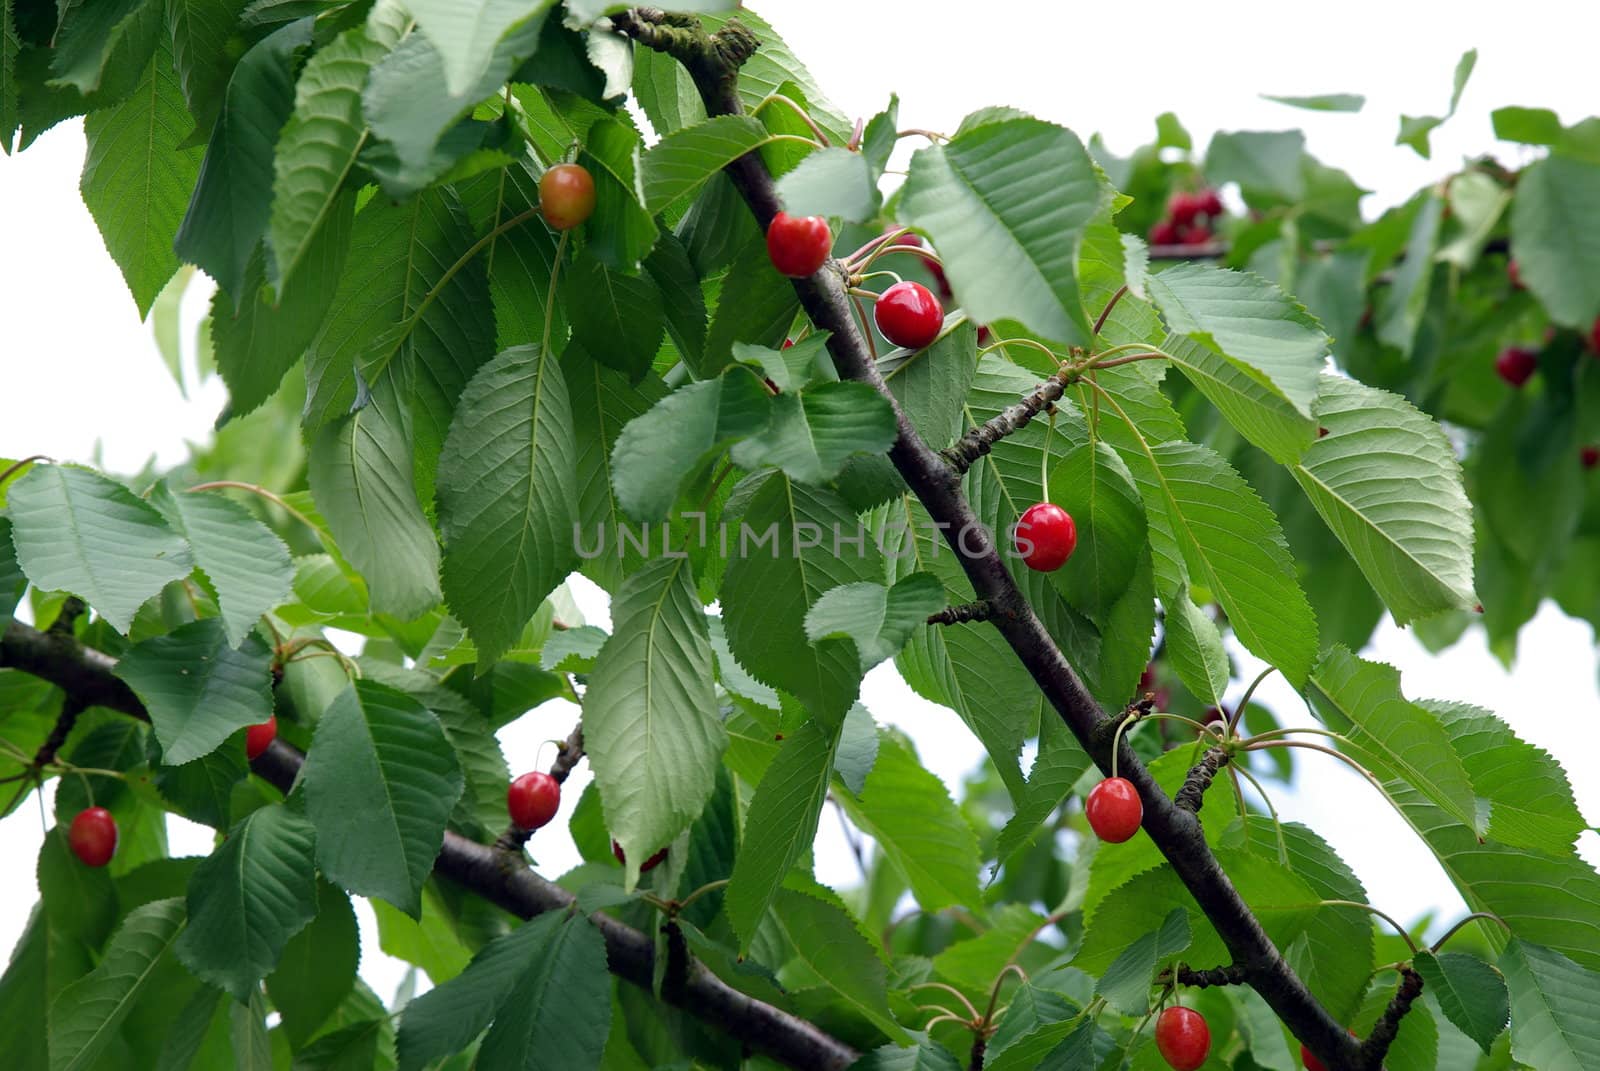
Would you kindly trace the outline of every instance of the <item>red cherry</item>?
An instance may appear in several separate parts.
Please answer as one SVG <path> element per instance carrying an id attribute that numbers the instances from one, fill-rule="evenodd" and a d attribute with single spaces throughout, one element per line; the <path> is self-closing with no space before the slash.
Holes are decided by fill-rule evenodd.
<path id="1" fill-rule="evenodd" d="M 938 298 L 923 285 L 911 281 L 902 281 L 891 286 L 877 299 L 873 317 L 882 335 L 894 345 L 915 350 L 923 349 L 935 340 L 943 326 L 944 311 Z"/>
<path id="2" fill-rule="evenodd" d="M 1014 546 L 1026 565 L 1035 571 L 1050 572 L 1060 568 L 1075 550 L 1077 539 L 1076 525 L 1071 515 L 1057 505 L 1046 502 L 1032 505 L 1023 513 L 1016 526 L 1013 536 Z"/>
<path id="3" fill-rule="evenodd" d="M 560 784 L 550 775 L 541 771 L 533 771 L 520 776 L 511 782 L 507 792 L 507 806 L 512 822 L 521 829 L 532 830 L 538 829 L 549 823 L 558 811 L 560 803 Z"/>
<path id="4" fill-rule="evenodd" d="M 770 261 L 781 274 L 797 278 L 809 276 L 818 270 L 828 258 L 833 244 L 833 237 L 825 219 L 817 216 L 795 217 L 779 211 L 773 218 L 767 230 L 766 241 Z"/>
<path id="5" fill-rule="evenodd" d="M 592 177 L 587 169 L 577 164 L 564 163 L 552 166 L 541 176 L 539 184 L 539 206 L 541 214 L 550 227 L 559 231 L 570 230 L 580 225 L 590 217 L 595 207 L 595 190 Z"/>
<path id="6" fill-rule="evenodd" d="M 1167 246 L 1179 244 L 1180 240 L 1178 224 L 1169 219 L 1164 219 L 1153 225 L 1148 233 L 1149 244 L 1157 246 Z"/>
<path id="7" fill-rule="evenodd" d="M 1102 779 L 1091 791 L 1085 804 L 1085 815 L 1092 829 L 1100 839 L 1109 843 L 1122 843 L 1130 839 L 1138 830 L 1142 821 L 1142 802 L 1132 783 L 1122 777 Z"/>
<path id="8" fill-rule="evenodd" d="M 1532 350 L 1521 347 L 1509 347 L 1500 352 L 1495 361 L 1495 368 L 1500 377 L 1511 386 L 1521 388 L 1537 369 L 1538 363 L 1537 354 Z"/>
<path id="9" fill-rule="evenodd" d="M 1593 469 L 1600 464 L 1600 445 L 1590 444 L 1582 447 L 1580 451 L 1580 463 L 1585 470 Z"/>
<path id="10" fill-rule="evenodd" d="M 253 760 L 261 756 L 268 748 L 276 737 L 277 729 L 277 722 L 274 714 L 265 722 L 247 727 L 245 739 L 247 758 Z"/>
<path id="11" fill-rule="evenodd" d="M 1192 223 L 1198 215 L 1204 211 L 1205 201 L 1203 195 L 1184 192 L 1177 192 L 1170 197 L 1167 206 L 1168 217 L 1179 227 Z"/>
<path id="12" fill-rule="evenodd" d="M 1192 1009 L 1180 1006 L 1169 1006 L 1158 1017 L 1155 1033 L 1157 1047 L 1164 1060 L 1176 1071 L 1195 1071 L 1205 1063 L 1210 1049 L 1210 1032 L 1204 1017 Z"/>
<path id="13" fill-rule="evenodd" d="M 1199 200 L 1199 206 L 1201 214 L 1214 218 L 1221 216 L 1224 212 L 1224 207 L 1217 190 L 1208 188 L 1197 195 Z"/>
<path id="14" fill-rule="evenodd" d="M 1597 318 L 1591 328 L 1588 338 L 1588 342 L 1591 349 L 1597 356 L 1600 356 L 1600 318 Z"/>
<path id="15" fill-rule="evenodd" d="M 667 857 L 668 849 L 664 847 L 643 862 L 640 867 L 640 874 L 646 873 L 661 863 Z M 613 839 L 612 844 L 613 854 L 620 864 L 626 865 L 625 853 L 619 843 Z"/>
<path id="16" fill-rule="evenodd" d="M 1300 1050 L 1302 1063 L 1306 1071 L 1326 1071 L 1325 1065 L 1313 1055 L 1307 1047 L 1302 1045 Z"/>
<path id="17" fill-rule="evenodd" d="M 69 846 L 77 857 L 85 864 L 92 867 L 104 867 L 113 856 L 117 845 L 118 831 L 114 818 L 105 808 L 96 806 L 81 811 L 73 818 L 68 831 Z"/>
<path id="18" fill-rule="evenodd" d="M 1180 229 L 1180 243 L 1186 245 L 1202 245 L 1210 241 L 1212 237 L 1212 232 L 1209 227 L 1197 223 Z"/>
<path id="19" fill-rule="evenodd" d="M 794 343 L 793 340 L 786 338 L 781 345 L 781 349 L 786 350 L 793 347 Z"/>
<path id="20" fill-rule="evenodd" d="M 1513 258 L 1508 261 L 1507 268 L 1507 272 L 1510 283 L 1514 290 L 1520 290 L 1524 289 L 1524 285 L 1521 279 L 1518 261 Z"/>

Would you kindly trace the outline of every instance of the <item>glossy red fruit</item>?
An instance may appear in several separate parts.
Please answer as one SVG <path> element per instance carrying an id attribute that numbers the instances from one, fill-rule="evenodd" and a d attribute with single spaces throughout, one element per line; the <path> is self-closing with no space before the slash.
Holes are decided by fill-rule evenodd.
<path id="1" fill-rule="evenodd" d="M 1085 805 L 1085 815 L 1090 826 L 1101 840 L 1111 843 L 1122 843 L 1130 839 L 1138 830 L 1142 821 L 1142 802 L 1133 784 L 1122 777 L 1104 779 L 1091 790 Z"/>
<path id="2" fill-rule="evenodd" d="M 1051 503 L 1038 503 L 1028 508 L 1018 521 L 1013 537 L 1014 546 L 1026 565 L 1036 571 L 1049 572 L 1060 568 L 1075 550 L 1077 540 L 1076 525 L 1070 514 L 1060 507 Z"/>
<path id="3" fill-rule="evenodd" d="M 944 310 L 938 298 L 927 288 L 913 281 L 902 281 L 891 286 L 880 295 L 874 308 L 874 319 L 882 335 L 894 345 L 915 350 L 923 349 L 937 338 L 944 322 Z"/>
<path id="4" fill-rule="evenodd" d="M 668 849 L 664 847 L 644 861 L 640 867 L 640 873 L 646 873 L 664 861 L 667 855 Z M 614 856 L 621 864 L 626 865 L 625 854 L 618 841 L 612 840 L 612 849 Z"/>
<path id="5" fill-rule="evenodd" d="M 1192 1009 L 1180 1006 L 1170 1006 L 1163 1011 L 1156 1021 L 1155 1036 L 1157 1047 L 1164 1060 L 1176 1071 L 1195 1071 L 1205 1063 L 1210 1049 L 1210 1032 L 1204 1017 Z"/>
<path id="6" fill-rule="evenodd" d="M 507 797 L 508 812 L 513 823 L 520 828 L 528 830 L 538 829 L 549 823 L 558 811 L 560 803 L 560 784 L 550 775 L 541 771 L 533 771 L 522 775 L 513 780 L 508 788 Z"/>
<path id="7" fill-rule="evenodd" d="M 539 206 L 541 214 L 550 227 L 560 231 L 570 230 L 580 225 L 590 217 L 595 207 L 595 187 L 590 172 L 580 165 L 563 163 L 552 166 L 541 176 L 539 184 Z"/>
<path id="8" fill-rule="evenodd" d="M 1212 232 L 1209 227 L 1202 224 L 1195 224 L 1179 229 L 1180 244 L 1189 245 L 1202 245 L 1210 241 L 1212 237 Z"/>
<path id="9" fill-rule="evenodd" d="M 1600 464 L 1600 445 L 1591 444 L 1583 446 L 1580 450 L 1580 463 L 1585 470 L 1593 469 Z"/>
<path id="10" fill-rule="evenodd" d="M 1326 1071 L 1325 1065 L 1314 1055 L 1310 1051 L 1306 1046 L 1302 1045 L 1300 1050 L 1302 1063 L 1306 1071 Z"/>
<path id="11" fill-rule="evenodd" d="M 88 808 L 78 813 L 71 822 L 68 833 L 69 846 L 81 861 L 90 867 L 101 867 L 106 865 L 114 855 L 118 837 L 118 831 L 114 818 L 105 808 L 96 806 Z"/>
<path id="12" fill-rule="evenodd" d="M 1205 204 L 1203 195 L 1185 192 L 1177 192 L 1170 197 L 1167 206 L 1168 217 L 1179 227 L 1192 223 L 1204 210 Z"/>
<path id="13" fill-rule="evenodd" d="M 1208 188 L 1197 195 L 1201 214 L 1214 218 L 1221 216 L 1224 212 L 1224 207 L 1217 190 Z"/>
<path id="14" fill-rule="evenodd" d="M 1521 388 L 1538 368 L 1537 354 L 1532 350 L 1521 347 L 1508 347 L 1500 352 L 1495 361 L 1495 367 L 1498 374 L 1507 384 Z"/>
<path id="15" fill-rule="evenodd" d="M 827 259 L 832 249 L 833 237 L 825 219 L 817 216 L 796 217 L 780 211 L 773 218 L 765 235 L 770 261 L 781 274 L 792 277 L 806 277 L 817 271 Z"/>
<path id="16" fill-rule="evenodd" d="M 1149 245 L 1166 246 L 1180 244 L 1179 225 L 1170 219 L 1163 219 L 1151 227 L 1148 236 Z"/>
<path id="17" fill-rule="evenodd" d="M 1597 318 L 1591 328 L 1588 338 L 1588 342 L 1591 349 L 1597 356 L 1600 356 L 1600 318 Z"/>
<path id="18" fill-rule="evenodd" d="M 265 722 L 247 727 L 245 739 L 247 758 L 253 760 L 262 755 L 276 738 L 277 724 L 275 714 Z"/>

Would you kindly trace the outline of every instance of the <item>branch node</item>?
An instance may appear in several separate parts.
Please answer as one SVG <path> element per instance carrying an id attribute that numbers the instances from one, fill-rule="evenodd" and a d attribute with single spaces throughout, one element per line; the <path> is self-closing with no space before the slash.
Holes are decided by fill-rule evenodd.
<path id="1" fill-rule="evenodd" d="M 1221 747 L 1211 747 L 1202 757 L 1201 761 L 1191 767 L 1182 786 L 1174 797 L 1175 806 L 1196 815 L 1202 806 L 1204 794 L 1221 768 L 1229 762 L 1229 753 Z"/>
<path id="2" fill-rule="evenodd" d="M 1175 980 L 1177 984 L 1188 987 L 1201 988 L 1247 984 L 1246 970 L 1241 965 L 1231 964 L 1227 966 L 1203 969 L 1194 969 L 1183 963 L 1177 968 Z M 1164 971 L 1157 981 L 1173 979 L 1172 971 Z"/>
<path id="3" fill-rule="evenodd" d="M 986 621 L 1001 612 L 991 600 L 984 599 L 973 602 L 947 607 L 927 617 L 928 625 L 952 625 L 964 623 Z"/>
<path id="4" fill-rule="evenodd" d="M 1361 1046 L 1361 1061 L 1365 1067 L 1379 1067 L 1398 1033 L 1401 1021 L 1421 994 L 1423 989 L 1423 979 L 1411 966 L 1400 968 L 1401 982 L 1394 996 Z"/>
<path id="5" fill-rule="evenodd" d="M 47 633 L 52 636 L 74 637 L 76 621 L 87 611 L 87 604 L 79 597 L 69 595 L 63 602 L 56 618 L 47 628 Z"/>
<path id="6" fill-rule="evenodd" d="M 956 443 L 938 452 L 942 459 L 958 475 L 965 473 L 980 458 L 988 454 L 995 443 L 1026 426 L 1035 417 L 1049 409 L 1063 394 L 1067 386 L 1078 379 L 1081 373 L 1064 366 L 1049 377 L 1037 388 L 981 426 L 968 431 Z"/>

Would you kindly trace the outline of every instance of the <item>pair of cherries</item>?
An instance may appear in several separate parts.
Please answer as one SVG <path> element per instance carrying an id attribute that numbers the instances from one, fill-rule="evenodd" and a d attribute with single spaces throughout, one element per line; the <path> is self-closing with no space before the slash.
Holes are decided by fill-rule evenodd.
<path id="1" fill-rule="evenodd" d="M 546 825 L 555 817 L 560 805 L 560 783 L 550 774 L 540 771 L 534 771 L 518 776 L 509 786 L 507 796 L 508 813 L 514 825 L 525 830 L 536 830 Z M 668 848 L 662 848 L 643 862 L 640 868 L 641 874 L 649 871 L 666 859 Z M 619 843 L 612 840 L 612 850 L 619 863 L 626 865 L 625 855 Z"/>
<path id="2" fill-rule="evenodd" d="M 896 346 L 919 350 L 927 347 L 938 337 L 944 323 L 944 310 L 938 298 L 924 286 L 912 281 L 900 281 L 885 290 L 875 302 L 874 319 L 883 337 Z M 831 253 L 833 236 L 826 220 L 817 216 L 796 217 L 780 211 L 773 218 L 766 231 L 766 245 L 772 265 L 782 274 L 794 278 L 808 277 L 820 269 Z"/>

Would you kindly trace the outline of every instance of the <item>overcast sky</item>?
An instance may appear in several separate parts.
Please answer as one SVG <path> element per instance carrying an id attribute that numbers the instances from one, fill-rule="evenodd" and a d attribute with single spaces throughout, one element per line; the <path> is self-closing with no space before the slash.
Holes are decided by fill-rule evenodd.
<path id="1" fill-rule="evenodd" d="M 1369 214 L 1450 173 L 1464 157 L 1492 150 L 1515 162 L 1522 150 L 1494 142 L 1488 112 L 1505 104 L 1552 107 L 1569 123 L 1594 111 L 1593 53 L 1600 17 L 1593 3 L 1562 0 L 1434 5 L 1348 0 L 1342 4 L 1285 2 L 1086 4 L 1060 0 L 896 3 L 853 0 L 771 0 L 751 5 L 773 22 L 843 112 L 871 116 L 898 90 L 902 125 L 952 131 L 966 112 L 990 103 L 1020 107 L 1089 135 L 1101 131 L 1112 150 L 1123 154 L 1152 137 L 1154 115 L 1174 109 L 1202 146 L 1214 130 L 1305 128 L 1310 150 L 1372 190 Z M 23 155 L 0 162 L 0 457 L 42 453 L 61 460 L 90 461 L 101 448 L 108 469 L 131 472 L 153 456 L 172 465 L 206 435 L 226 395 L 215 381 L 186 401 L 169 378 L 76 190 L 84 147 L 80 122 L 49 132 Z M 1493 662 L 1476 632 L 1439 659 L 1428 656 L 1409 634 L 1386 622 L 1368 653 L 1400 667 L 1408 696 L 1472 701 L 1500 712 L 1522 736 L 1553 753 L 1567 768 L 1588 821 L 1600 819 L 1600 703 L 1592 632 L 1548 606 L 1523 634 L 1522 655 L 1513 673 Z M 1462 902 L 1427 851 L 1369 786 L 1337 763 L 1302 759 L 1300 790 L 1273 795 L 1282 817 L 1306 821 L 1327 837 L 1364 880 L 1372 903 L 1408 922 L 1427 914 L 1460 916 Z M 955 789 L 977 747 L 954 714 L 912 696 L 889 665 L 868 676 L 862 698 L 880 721 L 898 725 L 914 736 L 924 761 Z M 0 824 L 0 857 L 16 861 L 0 884 L 0 951 L 12 945 L 37 894 L 30 876 L 41 832 L 36 807 L 28 806 Z M 1474 46 L 1480 60 L 1455 118 L 1435 133 L 1431 162 L 1393 144 L 1399 114 L 1442 115 L 1457 58 Z M 534 768 L 541 741 L 566 735 L 577 713 L 553 703 L 500 734 L 513 772 Z M 588 773 L 582 768 L 568 784 L 561 818 L 532 842 L 543 871 L 553 877 L 577 860 L 563 823 Z M 1365 93 L 1367 108 L 1358 115 L 1317 115 L 1261 100 L 1258 94 L 1305 95 L 1330 92 Z M 840 884 L 855 881 L 854 866 L 831 817 L 821 824 L 818 878 Z M 404 967 L 380 955 L 370 911 L 362 904 L 364 973 L 386 999 Z M 1258 692 L 1286 723 L 1312 721 L 1297 695 L 1274 679 Z M 173 820 L 174 852 L 208 852 L 210 832 Z M 579 600 L 596 623 L 606 624 L 603 596 L 582 586 Z M 188 340 L 207 295 L 202 284 L 184 302 Z M 1591 861 L 1600 857 L 1600 838 L 1590 832 L 1582 844 Z M 1257 665 L 1241 658 L 1247 680 Z"/>

